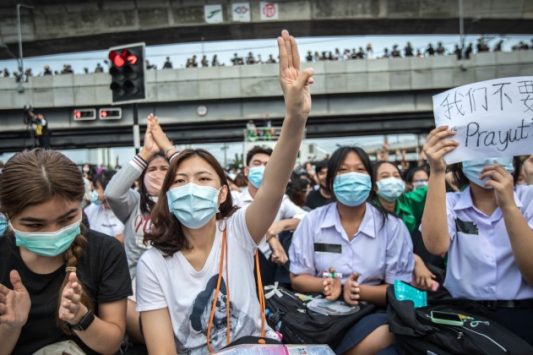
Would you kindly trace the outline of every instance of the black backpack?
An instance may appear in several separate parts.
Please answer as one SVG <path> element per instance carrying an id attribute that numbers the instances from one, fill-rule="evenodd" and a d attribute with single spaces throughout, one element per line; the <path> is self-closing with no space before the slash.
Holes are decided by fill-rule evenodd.
<path id="1" fill-rule="evenodd" d="M 273 329 L 279 332 L 283 335 L 283 342 L 287 344 L 327 344 L 334 349 L 343 338 L 348 329 L 360 319 L 365 316 L 374 311 L 375 306 L 370 304 L 360 305 L 360 309 L 356 312 L 351 314 L 338 316 L 326 315 L 321 314 L 308 309 L 305 303 L 293 292 L 281 287 L 277 287 L 277 292 L 273 292 L 265 288 L 265 293 L 267 313 L 267 322 Z M 266 296 L 270 293 L 270 297 Z"/>
<path id="2" fill-rule="evenodd" d="M 504 354 L 529 355 L 533 354 L 533 348 L 525 341 L 497 322 L 484 316 L 486 309 L 473 302 L 466 300 L 447 300 L 443 299 L 431 301 L 431 305 L 415 309 L 412 301 L 400 301 L 395 298 L 394 287 L 390 286 L 387 290 L 387 296 L 388 304 L 387 311 L 389 318 L 391 332 L 395 334 L 396 348 L 399 353 L 412 355 L 423 354 L 447 355 L 448 354 L 483 355 L 487 354 L 494 355 Z M 453 326 L 433 323 L 430 318 L 430 311 L 438 311 L 456 313 L 474 318 L 464 322 L 464 326 Z"/>

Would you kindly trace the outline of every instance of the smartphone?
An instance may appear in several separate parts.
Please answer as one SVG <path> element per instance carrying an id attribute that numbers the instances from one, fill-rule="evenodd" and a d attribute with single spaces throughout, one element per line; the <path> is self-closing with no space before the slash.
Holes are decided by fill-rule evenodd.
<path id="1" fill-rule="evenodd" d="M 434 323 L 447 325 L 458 326 L 463 326 L 464 322 L 459 315 L 460 314 L 455 313 L 436 311 L 431 311 L 430 314 L 431 321 Z"/>

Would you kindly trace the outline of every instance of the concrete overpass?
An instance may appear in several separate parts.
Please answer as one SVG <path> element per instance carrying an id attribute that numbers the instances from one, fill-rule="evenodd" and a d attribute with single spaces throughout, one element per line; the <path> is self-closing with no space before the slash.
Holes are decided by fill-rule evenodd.
<path id="1" fill-rule="evenodd" d="M 441 56 L 425 58 L 403 58 L 313 63 L 316 83 L 312 86 L 313 108 L 307 131 L 307 137 L 322 137 L 393 133 L 426 133 L 433 125 L 431 95 L 446 89 L 468 83 L 508 76 L 532 75 L 533 71 L 533 51 L 513 52 L 483 53 L 475 55 L 469 61 L 457 61 L 455 56 Z M 246 122 L 253 119 L 258 126 L 270 119 L 275 126 L 280 124 L 285 111 L 277 77 L 278 67 L 274 63 L 246 66 L 197 68 L 148 71 L 148 100 L 138 105 L 140 121 L 151 112 L 157 114 L 169 135 L 177 143 L 242 141 Z M 133 122 L 132 106 L 123 106 L 123 119 L 116 121 L 75 121 L 71 112 L 77 108 L 97 108 L 109 107 L 111 100 L 108 73 L 97 74 L 33 77 L 24 86 L 24 93 L 19 93 L 17 85 L 12 78 L 0 78 L 0 151 L 14 151 L 28 145 L 26 127 L 23 122 L 22 107 L 30 104 L 46 115 L 53 133 L 52 142 L 56 148 L 80 148 L 106 146 L 132 146 L 131 126 Z"/>
<path id="2" fill-rule="evenodd" d="M 289 0 L 277 1 L 277 18 L 265 20 L 260 0 L 248 0 L 250 7 L 244 11 L 250 14 L 249 22 L 236 22 L 233 16 L 232 0 L 154 0 L 150 1 L 98 0 L 54 0 L 45 2 L 34 0 L 3 0 L 0 4 L 0 43 L 6 44 L 11 53 L 17 53 L 16 3 L 22 3 L 33 6 L 33 9 L 21 9 L 22 36 L 25 56 L 102 49 L 119 44 L 143 41 L 150 45 L 209 40 L 275 38 L 283 27 L 298 37 L 305 36 L 389 34 L 455 34 L 459 33 L 458 0 Z M 464 0 L 465 30 L 467 34 L 487 33 L 520 34 L 533 33 L 533 0 Z M 209 15 L 203 5 L 221 5 L 219 17 L 220 22 L 207 23 Z M 0 50 L 0 59 L 12 56 L 5 48 Z"/>

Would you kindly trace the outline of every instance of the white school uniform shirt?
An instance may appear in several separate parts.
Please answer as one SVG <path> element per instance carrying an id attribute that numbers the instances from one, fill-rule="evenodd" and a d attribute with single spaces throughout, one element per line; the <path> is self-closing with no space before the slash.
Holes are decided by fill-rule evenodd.
<path id="1" fill-rule="evenodd" d="M 320 277 L 322 272 L 326 271 L 333 266 L 337 272 L 342 273 L 342 284 L 352 273 L 356 272 L 360 274 L 358 281 L 362 284 L 377 285 L 385 283 L 392 284 L 396 279 L 411 283 L 414 264 L 413 248 L 410 235 L 402 220 L 390 214 L 384 219 L 383 214 L 370 203 L 366 203 L 366 211 L 359 228 L 354 238 L 350 240 L 341 224 L 336 201 L 308 213 L 301 221 L 293 236 L 289 252 L 289 257 L 291 261 L 290 270 L 294 275 L 305 274 Z"/>
<path id="2" fill-rule="evenodd" d="M 115 215 L 112 210 L 104 207 L 103 204 L 99 205 L 92 203 L 84 209 L 84 211 L 88 219 L 89 223 L 91 229 L 110 236 L 114 237 L 119 234 L 123 233 L 124 229 L 124 225 Z"/>
<path id="3" fill-rule="evenodd" d="M 137 311 L 141 312 L 167 308 L 171 319 L 172 328 L 178 353 L 195 354 L 208 354 L 206 334 L 210 312 L 218 275 L 222 235 L 220 229 L 223 222 L 218 221 L 213 246 L 205 263 L 201 270 L 195 270 L 182 253 L 178 252 L 168 257 L 155 247 L 146 251 L 141 257 L 137 266 L 136 292 L 137 300 Z M 254 277 L 254 256 L 257 246 L 249 233 L 245 219 L 246 208 L 241 208 L 226 220 L 227 236 L 229 281 L 224 268 L 217 310 L 215 314 L 211 336 L 211 343 L 216 351 L 226 346 L 226 322 L 227 292 L 224 280 L 229 283 L 231 315 L 231 340 L 233 341 L 244 336 L 260 336 L 261 318 Z M 276 334 L 266 325 L 267 336 L 276 339 Z"/>
<path id="4" fill-rule="evenodd" d="M 444 285 L 454 298 L 465 298 L 475 300 L 510 300 L 529 299 L 533 298 L 533 287 L 526 283 L 515 261 L 503 216 L 502 210 L 498 208 L 489 216 L 477 209 L 473 204 L 469 186 L 461 192 L 447 193 L 447 208 L 448 230 L 451 241 L 448 252 L 447 271 Z M 529 226 L 533 231 L 533 186 L 516 186 L 514 193 L 515 203 L 522 213 Z"/>
<path id="5" fill-rule="evenodd" d="M 275 222 L 286 219 L 291 219 L 293 218 L 301 220 L 307 213 L 307 212 L 292 202 L 288 196 L 284 194 L 282 201 L 275 218 L 274 221 Z M 240 207 L 246 207 L 254 201 L 247 187 L 239 193 L 232 192 L 232 197 L 234 201 L 234 205 Z M 270 259 L 272 252 L 269 245 L 266 241 L 265 237 L 258 246 L 258 248 L 263 254 L 267 260 Z"/>

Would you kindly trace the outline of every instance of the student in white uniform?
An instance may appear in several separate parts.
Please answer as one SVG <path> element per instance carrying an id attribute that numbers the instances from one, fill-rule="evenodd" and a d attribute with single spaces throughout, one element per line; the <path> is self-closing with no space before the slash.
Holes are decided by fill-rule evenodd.
<path id="1" fill-rule="evenodd" d="M 280 137 L 265 172 L 263 183 L 250 206 L 235 210 L 224 171 L 213 155 L 201 149 L 183 151 L 172 161 L 162 186 L 161 194 L 152 214 L 152 230 L 144 237 L 154 246 L 142 255 L 137 266 L 137 309 L 140 313 L 146 342 L 149 352 L 155 354 L 202 354 L 219 350 L 234 341 L 247 336 L 277 337 L 264 323 L 264 316 L 257 298 L 253 269 L 257 245 L 263 238 L 276 216 L 304 134 L 304 129 L 311 107 L 311 98 L 308 85 L 312 83 L 312 69 L 300 70 L 300 61 L 295 40 L 284 30 L 278 40 L 280 55 L 280 81 L 285 99 L 286 113 Z"/>
<path id="2" fill-rule="evenodd" d="M 124 237 L 123 233 L 124 229 L 124 224 L 118 219 L 105 200 L 104 191 L 115 172 L 114 170 L 109 170 L 96 175 L 93 180 L 93 190 L 91 196 L 91 204 L 84 209 L 86 215 L 91 229 L 110 236 L 114 237 L 123 244 L 124 242 Z"/>
<path id="3" fill-rule="evenodd" d="M 421 227 L 424 243 L 429 251 L 437 255 L 448 253 L 447 270 L 444 286 L 448 289 L 453 297 L 474 300 L 490 308 L 491 317 L 533 345 L 533 257 L 533 186 L 513 186 L 512 170 L 512 158 L 488 158 L 462 162 L 460 170 L 455 171 L 457 182 L 468 184 L 462 192 L 445 193 L 445 178 L 446 166 L 442 158 L 447 153 L 456 148 L 458 143 L 450 139 L 456 133 L 443 126 L 433 130 L 428 136 L 424 149 L 431 170 L 425 207 Z"/>
<path id="4" fill-rule="evenodd" d="M 290 267 L 292 287 L 298 292 L 313 293 L 322 293 L 329 300 L 344 300 L 347 304 L 354 305 L 362 301 L 384 307 L 386 303 L 386 288 L 397 279 L 406 282 L 411 282 L 414 263 L 411 239 L 408 231 L 401 219 L 367 202 L 371 194 L 375 179 L 367 153 L 359 147 L 339 147 L 329 159 L 326 185 L 335 201 L 312 211 L 304 217 L 294 234 L 289 254 L 291 261 Z M 379 351 L 382 355 L 396 353 L 391 345 L 395 339 L 388 328 L 388 316 L 381 310 L 362 318 L 350 328 L 335 350 L 336 354 L 373 354 Z M 337 272 L 342 273 L 342 278 L 321 278 L 324 271 Z"/>

